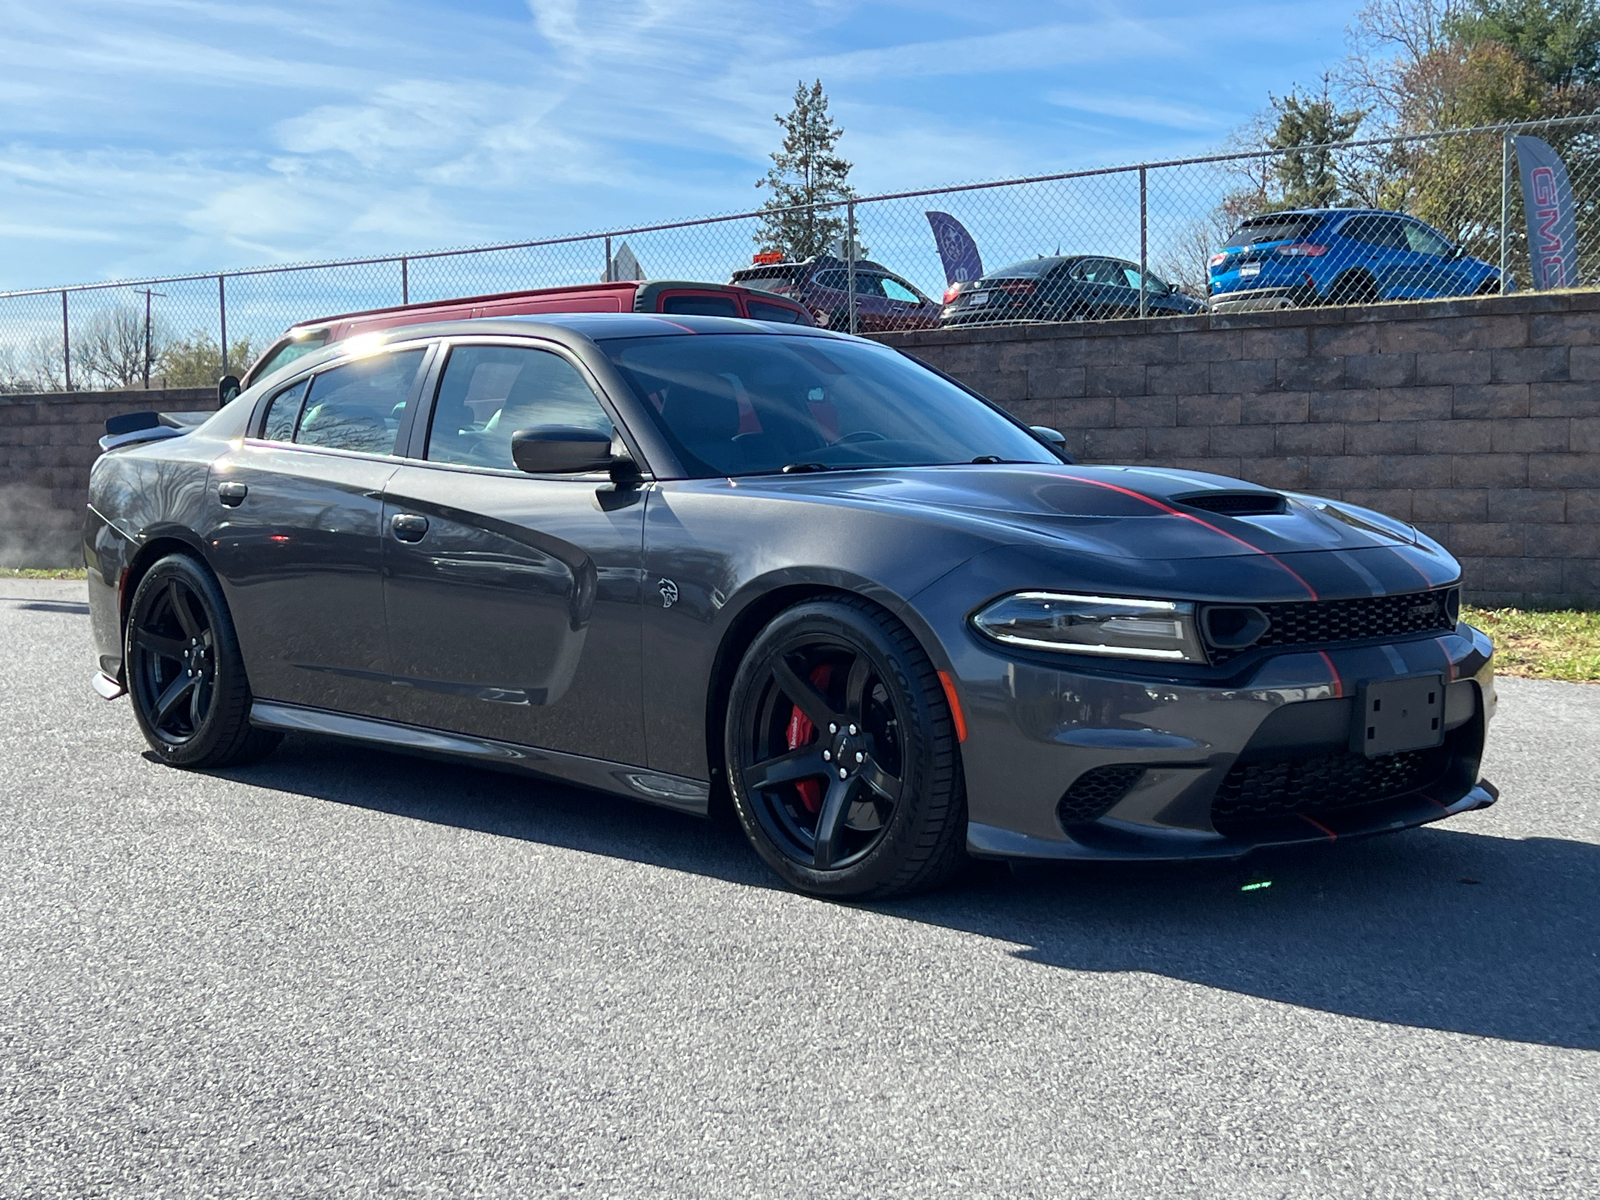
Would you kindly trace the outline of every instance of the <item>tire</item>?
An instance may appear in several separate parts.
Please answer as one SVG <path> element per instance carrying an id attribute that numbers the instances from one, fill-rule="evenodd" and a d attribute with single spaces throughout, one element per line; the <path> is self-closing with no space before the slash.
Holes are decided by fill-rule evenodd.
<path id="1" fill-rule="evenodd" d="M 950 879 L 965 864 L 966 804 L 960 753 L 951 713 L 937 673 L 909 630 L 865 599 L 842 597 L 804 602 L 779 614 L 763 629 L 744 655 L 732 685 L 725 721 L 725 774 L 740 824 L 759 856 L 797 890 L 828 898 L 880 898 L 930 889 Z"/>
<path id="2" fill-rule="evenodd" d="M 248 721 L 252 698 L 234 627 L 218 583 L 207 568 L 186 554 L 171 554 L 157 561 L 142 578 L 130 606 L 124 645 L 125 672 L 136 720 L 149 746 L 170 766 L 198 769 L 240 765 L 261 759 L 281 741 L 281 733 L 253 728 Z"/>
<path id="3" fill-rule="evenodd" d="M 1365 272 L 1353 272 L 1337 279 L 1330 290 L 1328 304 L 1335 306 L 1360 305 L 1378 303 L 1380 297 L 1376 284 Z"/>

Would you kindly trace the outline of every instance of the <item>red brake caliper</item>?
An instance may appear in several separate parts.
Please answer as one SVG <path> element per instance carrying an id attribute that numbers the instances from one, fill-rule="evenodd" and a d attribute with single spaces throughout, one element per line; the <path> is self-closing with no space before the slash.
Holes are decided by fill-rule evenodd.
<path id="1" fill-rule="evenodd" d="M 799 707 L 794 706 L 787 731 L 787 743 L 791 751 L 813 742 L 817 731 L 813 723 Z M 796 782 L 796 787 L 802 804 L 809 813 L 819 813 L 822 793 L 819 781 L 815 779 L 807 779 Z M 810 675 L 810 681 L 821 689 L 826 689 L 831 673 L 831 666 L 824 664 L 815 668 Z"/>

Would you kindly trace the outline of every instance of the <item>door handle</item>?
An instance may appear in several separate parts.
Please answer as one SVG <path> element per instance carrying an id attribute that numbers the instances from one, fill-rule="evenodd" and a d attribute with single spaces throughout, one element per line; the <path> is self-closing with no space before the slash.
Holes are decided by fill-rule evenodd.
<path id="1" fill-rule="evenodd" d="M 248 487 L 244 483 L 236 482 L 224 482 L 219 485 L 217 491 L 218 497 L 221 504 L 228 507 L 237 507 L 242 503 L 248 493 Z"/>
<path id="2" fill-rule="evenodd" d="M 428 520 L 418 514 L 395 514 L 391 519 L 391 527 L 394 537 L 403 542 L 414 543 L 420 541 L 425 535 L 428 529 Z"/>

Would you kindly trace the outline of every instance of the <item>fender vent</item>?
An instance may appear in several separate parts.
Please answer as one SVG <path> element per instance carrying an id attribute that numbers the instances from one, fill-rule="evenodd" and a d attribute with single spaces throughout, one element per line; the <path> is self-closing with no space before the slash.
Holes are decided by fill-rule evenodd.
<path id="1" fill-rule="evenodd" d="M 1129 764 L 1116 764 L 1091 769 L 1076 780 L 1058 802 L 1058 819 L 1064 827 L 1095 821 L 1126 796 L 1144 775 L 1145 767 Z"/>
<path id="2" fill-rule="evenodd" d="M 1182 504 L 1221 515 L 1237 517 L 1277 514 L 1286 512 L 1286 500 L 1280 495 L 1267 492 L 1210 492 L 1175 498 Z"/>

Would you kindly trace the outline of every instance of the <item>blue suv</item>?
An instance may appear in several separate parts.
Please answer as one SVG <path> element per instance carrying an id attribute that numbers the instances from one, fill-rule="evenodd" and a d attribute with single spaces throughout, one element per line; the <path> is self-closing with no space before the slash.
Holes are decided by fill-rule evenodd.
<path id="1" fill-rule="evenodd" d="M 1361 209 L 1287 210 L 1246 219 L 1209 262 L 1212 311 L 1237 311 L 1501 293 L 1500 269 L 1468 254 L 1429 225 L 1399 212 Z M 1505 290 L 1514 290 L 1509 278 Z"/>

